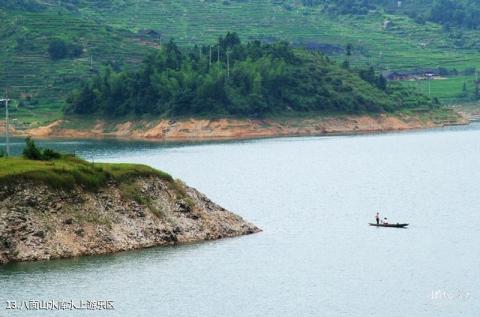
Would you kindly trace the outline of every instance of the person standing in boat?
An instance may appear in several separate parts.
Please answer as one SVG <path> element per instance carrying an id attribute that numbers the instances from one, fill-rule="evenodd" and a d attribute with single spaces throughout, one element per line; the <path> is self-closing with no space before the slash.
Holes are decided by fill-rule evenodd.
<path id="1" fill-rule="evenodd" d="M 375 217 L 377 225 L 381 224 L 380 223 L 380 216 L 379 212 L 377 212 Z"/>

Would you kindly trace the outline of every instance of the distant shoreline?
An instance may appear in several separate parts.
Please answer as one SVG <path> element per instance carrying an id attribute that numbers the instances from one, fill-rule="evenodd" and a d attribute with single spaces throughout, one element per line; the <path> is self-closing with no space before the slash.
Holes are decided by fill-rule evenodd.
<path id="1" fill-rule="evenodd" d="M 144 140 L 174 142 L 205 141 L 237 140 L 299 136 L 311 136 L 344 135 L 426 129 L 457 125 L 468 125 L 470 121 L 468 115 L 450 110 L 442 110 L 441 114 L 434 112 L 425 112 L 418 114 L 343 115 L 339 116 L 314 116 L 310 118 L 303 117 L 299 118 L 291 117 L 272 119 L 193 119 L 171 120 L 166 119 L 152 120 L 132 120 L 120 122 L 111 122 L 100 119 L 86 123 L 79 119 L 64 119 L 53 122 L 45 126 L 18 131 L 12 130 L 14 136 L 31 136 L 38 139 L 46 138 L 75 139 L 95 139 L 110 138 L 130 140 Z"/>

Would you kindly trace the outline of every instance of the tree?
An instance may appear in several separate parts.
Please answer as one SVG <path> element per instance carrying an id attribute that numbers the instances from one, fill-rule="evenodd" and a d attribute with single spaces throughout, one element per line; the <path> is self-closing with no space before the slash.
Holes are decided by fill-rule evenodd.
<path id="1" fill-rule="evenodd" d="M 241 41 L 237 33 L 236 32 L 230 33 L 232 32 L 228 32 L 225 37 L 222 38 L 221 36 L 219 39 L 219 44 L 223 51 L 225 51 L 234 47 L 241 44 Z"/>
<path id="2" fill-rule="evenodd" d="M 83 49 L 80 45 L 72 43 L 68 43 L 61 39 L 55 39 L 49 43 L 48 51 L 49 55 L 52 60 L 58 60 L 63 59 L 69 57 L 73 58 L 78 57 L 83 53 Z"/>
<path id="3" fill-rule="evenodd" d="M 34 160 L 42 160 L 42 153 L 35 143 L 31 137 L 27 137 L 25 140 L 26 145 L 23 151 L 23 157 L 27 159 Z"/>
<path id="4" fill-rule="evenodd" d="M 83 52 L 83 47 L 77 44 L 69 43 L 67 45 L 67 53 L 68 57 L 75 58 L 81 56 Z"/>
<path id="5" fill-rule="evenodd" d="M 98 108 L 97 96 L 95 94 L 93 89 L 88 84 L 84 84 L 80 91 L 76 91 L 67 99 L 67 103 L 70 103 L 72 106 L 70 110 L 75 113 L 82 114 L 90 114 L 96 112 Z"/>
<path id="6" fill-rule="evenodd" d="M 360 77 L 364 80 L 372 84 L 376 84 L 377 83 L 377 79 L 375 76 L 375 72 L 373 67 L 369 67 L 369 68 L 365 70 L 361 70 L 359 73 Z"/>
<path id="7" fill-rule="evenodd" d="M 351 43 L 348 43 L 346 47 L 346 55 L 348 59 L 352 54 L 353 46 Z"/>
<path id="8" fill-rule="evenodd" d="M 170 40 L 166 47 L 166 65 L 168 68 L 175 69 L 180 69 L 182 61 L 182 54 L 178 47 L 175 43 L 173 39 L 170 39 Z"/>
<path id="9" fill-rule="evenodd" d="M 385 91 L 387 88 L 387 81 L 383 75 L 381 73 L 378 77 L 377 82 L 377 87 L 381 90 Z"/>
<path id="10" fill-rule="evenodd" d="M 67 45 L 65 41 L 59 39 L 55 40 L 54 40 L 49 43 L 48 52 L 50 56 L 51 59 L 56 60 L 62 59 L 66 57 L 67 57 L 68 53 Z"/>
<path id="11" fill-rule="evenodd" d="M 352 54 L 353 46 L 351 43 L 348 43 L 346 46 L 345 53 L 346 57 L 343 63 L 342 62 L 342 66 L 344 69 L 348 69 L 350 66 L 350 58 Z"/>
<path id="12" fill-rule="evenodd" d="M 27 159 L 34 160 L 52 160 L 61 158 L 61 154 L 51 149 L 46 149 L 42 151 L 41 149 L 37 147 L 35 143 L 31 137 L 27 137 L 25 140 L 26 145 L 23 151 L 23 157 Z"/>

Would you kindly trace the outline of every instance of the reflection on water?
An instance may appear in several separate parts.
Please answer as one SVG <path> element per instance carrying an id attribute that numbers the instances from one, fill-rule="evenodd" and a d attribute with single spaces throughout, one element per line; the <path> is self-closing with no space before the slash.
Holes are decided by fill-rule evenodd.
<path id="1" fill-rule="evenodd" d="M 101 267 L 104 270 L 112 269 L 126 262 L 137 261 L 141 262 L 150 258 L 155 258 L 158 263 L 165 259 L 169 259 L 173 256 L 178 256 L 179 254 L 188 253 L 197 248 L 207 245 L 212 245 L 224 242 L 222 241 L 206 241 L 195 243 L 171 246 L 156 247 L 138 250 L 125 251 L 114 254 L 104 255 L 98 255 L 46 261 L 11 263 L 1 266 L 0 273 L 0 280 L 3 278 L 9 278 L 14 274 L 42 274 L 51 272 L 70 273 L 74 272 L 83 273 L 95 268 Z"/>

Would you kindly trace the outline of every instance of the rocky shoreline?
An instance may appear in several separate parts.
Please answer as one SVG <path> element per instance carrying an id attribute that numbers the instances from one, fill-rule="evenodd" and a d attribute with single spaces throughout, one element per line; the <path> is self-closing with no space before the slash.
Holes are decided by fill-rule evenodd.
<path id="1" fill-rule="evenodd" d="M 131 139 L 140 139 L 172 141 L 230 140 L 290 136 L 309 136 L 394 131 L 435 128 L 451 125 L 462 125 L 469 124 L 469 118 L 461 113 L 447 110 L 440 116 L 436 116 L 434 112 L 427 112 L 413 115 L 401 114 L 322 116 L 303 118 L 259 119 L 221 119 L 143 120 L 113 122 L 98 120 L 87 125 L 83 122 L 77 126 L 75 119 L 65 119 L 56 121 L 41 127 L 14 131 L 15 135 L 22 136 L 29 135 L 35 138 L 100 138 L 109 137 Z"/>
<path id="2" fill-rule="evenodd" d="M 165 245 L 179 244 L 205 240 L 211 240 L 255 233 L 261 230 L 218 205 L 196 190 L 177 181 L 173 183 L 153 176 L 135 178 L 127 183 L 111 181 L 103 188 L 96 192 L 90 192 L 80 188 L 69 190 L 57 190 L 45 185 L 30 182 L 4 185 L 0 189 L 0 263 L 41 260 L 113 253 L 121 251 Z"/>

